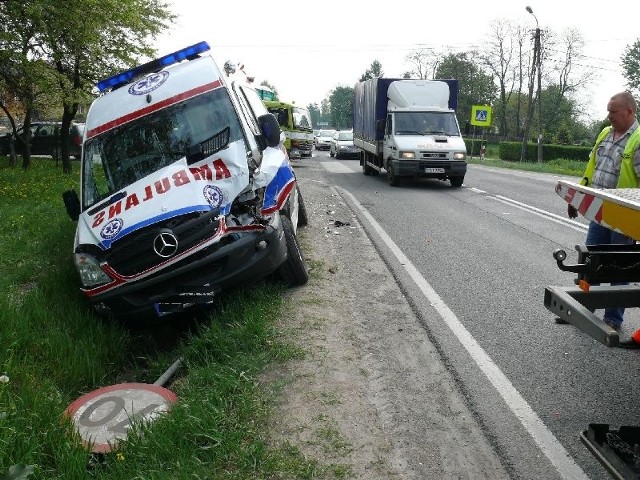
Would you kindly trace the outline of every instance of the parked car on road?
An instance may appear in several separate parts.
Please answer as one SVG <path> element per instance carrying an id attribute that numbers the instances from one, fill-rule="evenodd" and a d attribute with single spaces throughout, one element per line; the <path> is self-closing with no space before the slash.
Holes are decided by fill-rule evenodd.
<path id="1" fill-rule="evenodd" d="M 331 138 L 329 153 L 331 157 L 339 158 L 342 157 L 359 157 L 360 153 L 360 149 L 356 147 L 353 142 L 353 131 L 348 131 L 339 131 Z"/>
<path id="2" fill-rule="evenodd" d="M 320 130 L 314 140 L 314 145 L 316 150 L 330 150 L 330 145 L 331 139 L 337 131 L 333 129 Z"/>
<path id="3" fill-rule="evenodd" d="M 61 122 L 36 121 L 31 123 L 31 155 L 49 155 L 56 158 L 60 157 L 60 130 Z M 71 156 L 79 159 L 81 154 L 82 139 L 84 132 L 84 123 L 71 123 L 70 130 L 69 147 Z M 11 132 L 0 137 L 0 155 L 8 155 L 10 152 L 10 143 L 13 142 L 16 154 L 21 154 L 23 150 L 23 143 L 15 138 Z M 24 131 L 23 127 L 17 128 L 17 135 L 22 136 Z"/>

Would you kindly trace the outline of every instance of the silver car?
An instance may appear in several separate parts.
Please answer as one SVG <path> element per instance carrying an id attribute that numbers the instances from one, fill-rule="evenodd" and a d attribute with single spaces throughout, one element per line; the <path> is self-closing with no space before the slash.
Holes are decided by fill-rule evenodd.
<path id="1" fill-rule="evenodd" d="M 333 129 L 328 129 L 324 130 L 320 130 L 314 140 L 314 145 L 316 150 L 330 150 L 330 143 L 332 138 L 336 133 L 337 131 Z"/>
<path id="2" fill-rule="evenodd" d="M 330 142 L 329 154 L 332 157 L 338 158 L 343 157 L 359 157 L 360 152 L 359 148 L 354 145 L 353 140 L 353 131 L 348 131 L 339 131 L 335 133 Z"/>

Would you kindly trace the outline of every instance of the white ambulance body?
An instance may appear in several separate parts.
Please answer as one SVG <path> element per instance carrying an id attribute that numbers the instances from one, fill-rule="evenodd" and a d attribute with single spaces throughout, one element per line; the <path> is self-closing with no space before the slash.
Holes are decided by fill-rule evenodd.
<path id="1" fill-rule="evenodd" d="M 99 312 L 125 317 L 153 314 L 160 316 L 210 302 L 220 291 L 276 273 L 290 285 L 306 283 L 308 276 L 296 237 L 297 226 L 306 223 L 306 211 L 300 209 L 301 198 L 276 119 L 267 111 L 255 90 L 242 80 L 224 76 L 210 55 L 199 55 L 210 48 L 205 41 L 102 81 L 98 87 L 106 92 L 94 101 L 88 113 L 83 147 L 80 194 L 65 192 L 65 202 L 71 217 L 79 219 L 73 253 L 84 293 Z"/>

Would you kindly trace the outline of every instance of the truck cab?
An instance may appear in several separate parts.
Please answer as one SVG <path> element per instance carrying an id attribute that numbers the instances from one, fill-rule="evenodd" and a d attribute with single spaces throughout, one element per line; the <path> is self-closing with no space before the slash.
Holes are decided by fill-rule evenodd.
<path id="1" fill-rule="evenodd" d="M 238 284 L 252 282 L 275 273 L 292 286 L 305 283 L 308 277 L 296 237 L 298 225 L 306 223 L 306 212 L 300 210 L 301 194 L 282 142 L 283 138 L 275 118 L 269 114 L 253 88 L 243 80 L 224 76 L 210 55 L 202 55 L 210 46 L 202 42 L 108 78 L 97 84 L 101 94 L 92 104 L 87 115 L 82 152 L 80 192 L 70 191 L 63 194 L 69 215 L 78 221 L 73 254 L 81 282 L 81 291 L 98 312 L 126 318 L 150 315 L 163 316 L 210 303 L 217 294 Z"/>
<path id="2" fill-rule="evenodd" d="M 310 114 L 307 109 L 295 105 L 290 103 L 273 100 L 269 101 L 265 100 L 264 103 L 269 112 L 275 116 L 285 136 L 284 144 L 290 158 L 295 159 L 303 157 L 311 157 L 314 139 Z"/>

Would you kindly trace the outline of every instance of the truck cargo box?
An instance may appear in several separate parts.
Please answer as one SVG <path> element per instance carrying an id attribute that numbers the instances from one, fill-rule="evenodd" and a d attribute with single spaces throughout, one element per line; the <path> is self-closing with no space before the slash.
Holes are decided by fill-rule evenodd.
<path id="1" fill-rule="evenodd" d="M 415 108 L 420 102 L 419 90 L 425 93 L 423 106 L 432 106 L 440 108 L 446 106 L 455 111 L 457 106 L 458 81 L 454 79 L 445 79 L 436 81 L 445 83 L 449 86 L 448 100 L 445 106 L 442 100 L 442 89 L 436 86 L 437 95 L 427 94 L 427 90 L 417 85 L 438 85 L 435 80 L 422 80 L 378 77 L 357 83 L 354 88 L 354 137 L 371 142 L 382 140 L 384 132 L 377 127 L 380 120 L 385 120 L 387 114 L 389 86 L 396 82 L 408 83 L 413 88 L 403 89 L 394 88 L 393 99 Z"/>

